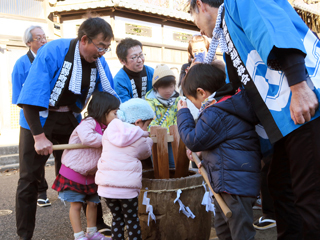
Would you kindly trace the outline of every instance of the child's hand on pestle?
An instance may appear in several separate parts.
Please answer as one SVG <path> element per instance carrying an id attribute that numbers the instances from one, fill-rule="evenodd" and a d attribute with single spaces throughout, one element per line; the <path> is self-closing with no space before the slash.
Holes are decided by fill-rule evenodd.
<path id="1" fill-rule="evenodd" d="M 178 110 L 178 111 L 182 108 L 188 108 L 187 103 L 185 100 L 180 99 L 177 106 Z"/>
<path id="2" fill-rule="evenodd" d="M 186 151 L 187 156 L 190 161 L 194 162 L 194 160 L 192 156 L 192 151 L 188 149 Z"/>
<path id="3" fill-rule="evenodd" d="M 189 160 L 194 162 L 194 160 L 192 156 L 192 151 L 191 150 L 187 148 L 186 152 L 187 154 L 187 158 L 188 156 Z M 201 152 L 196 152 L 196 154 L 201 160 L 201 154 L 202 156 Z"/>
<path id="4" fill-rule="evenodd" d="M 194 162 L 193 156 L 192 155 L 192 151 L 188 149 L 186 150 L 186 154 L 189 160 Z M 198 171 L 201 175 L 200 169 L 202 166 L 201 162 L 197 165 L 198 169 Z M 196 154 L 199 158 L 201 156 L 201 152 L 197 152 Z"/>

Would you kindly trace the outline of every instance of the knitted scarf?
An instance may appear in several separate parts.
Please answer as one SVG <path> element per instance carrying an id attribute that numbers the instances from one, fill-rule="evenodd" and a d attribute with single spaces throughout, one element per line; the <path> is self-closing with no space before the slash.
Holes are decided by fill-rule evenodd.
<path id="1" fill-rule="evenodd" d="M 165 107 L 167 108 L 172 106 L 175 102 L 176 99 L 179 95 L 175 90 L 172 95 L 171 95 L 169 99 L 162 98 L 161 95 L 157 92 L 155 92 L 155 96 L 158 101 Z"/>
<path id="2" fill-rule="evenodd" d="M 80 54 L 79 47 L 79 40 L 76 45 L 74 56 L 73 68 L 71 78 L 70 77 L 69 90 L 72 92 L 76 94 L 81 94 L 82 74 L 82 67 Z M 103 91 L 107 92 L 113 95 L 118 97 L 119 101 L 120 99 L 116 93 L 112 88 L 108 79 L 106 75 L 103 67 L 99 58 L 98 58 L 96 62 L 95 62 L 100 78 L 101 83 L 102 85 Z"/>

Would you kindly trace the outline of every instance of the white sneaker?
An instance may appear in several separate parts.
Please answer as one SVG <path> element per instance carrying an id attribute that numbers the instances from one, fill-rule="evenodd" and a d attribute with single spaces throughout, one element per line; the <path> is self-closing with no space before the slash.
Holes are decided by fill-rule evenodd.
<path id="1" fill-rule="evenodd" d="M 51 203 L 48 198 L 46 200 L 42 199 L 38 199 L 37 201 L 37 205 L 40 207 L 44 207 L 51 206 Z"/>

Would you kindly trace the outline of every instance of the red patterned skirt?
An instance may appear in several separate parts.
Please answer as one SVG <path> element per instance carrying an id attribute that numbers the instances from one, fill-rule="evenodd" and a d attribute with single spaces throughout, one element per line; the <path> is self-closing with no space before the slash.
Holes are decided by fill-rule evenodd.
<path id="1" fill-rule="evenodd" d="M 94 183 L 87 185 L 80 184 L 76 182 L 70 180 L 59 174 L 58 174 L 51 188 L 59 192 L 66 190 L 71 190 L 76 192 L 81 193 L 88 195 L 96 194 L 97 192 L 97 185 Z"/>

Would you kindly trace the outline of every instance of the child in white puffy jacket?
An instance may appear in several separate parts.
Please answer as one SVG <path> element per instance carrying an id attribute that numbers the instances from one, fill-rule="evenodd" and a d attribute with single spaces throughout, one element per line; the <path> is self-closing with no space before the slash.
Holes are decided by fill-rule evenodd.
<path id="1" fill-rule="evenodd" d="M 97 164 L 102 152 L 102 135 L 104 130 L 111 121 L 117 117 L 117 112 L 119 108 L 120 102 L 116 97 L 106 92 L 96 92 L 93 96 L 88 106 L 88 115 L 74 130 L 69 139 L 69 144 L 81 144 L 91 147 L 89 148 L 65 150 L 62 156 L 62 165 L 58 175 L 52 187 L 55 190 L 59 192 L 59 198 L 63 201 L 70 202 L 70 208 L 69 215 L 74 234 L 75 240 L 105 240 L 109 239 L 97 231 L 96 223 L 97 205 L 100 201 L 97 191 L 97 186 L 94 181 L 95 174 L 97 169 Z M 86 218 L 87 216 L 87 235 L 82 231 L 80 213 L 83 203 L 87 203 Z"/>
<path id="2" fill-rule="evenodd" d="M 134 98 L 120 105 L 120 109 L 118 112 L 118 119 L 114 119 L 108 126 L 103 136 L 102 142 L 103 148 L 102 154 L 98 164 L 98 170 L 96 174 L 95 181 L 98 186 L 98 195 L 104 198 L 113 215 L 112 231 L 112 240 L 120 240 L 124 239 L 124 226 L 126 223 L 128 230 L 129 240 L 137 239 L 141 239 L 141 233 L 138 215 L 138 197 L 142 184 L 142 165 L 141 160 L 148 158 L 151 154 L 152 145 L 153 143 L 147 131 L 148 126 L 154 117 L 154 112 L 148 103 L 144 99 Z"/>

